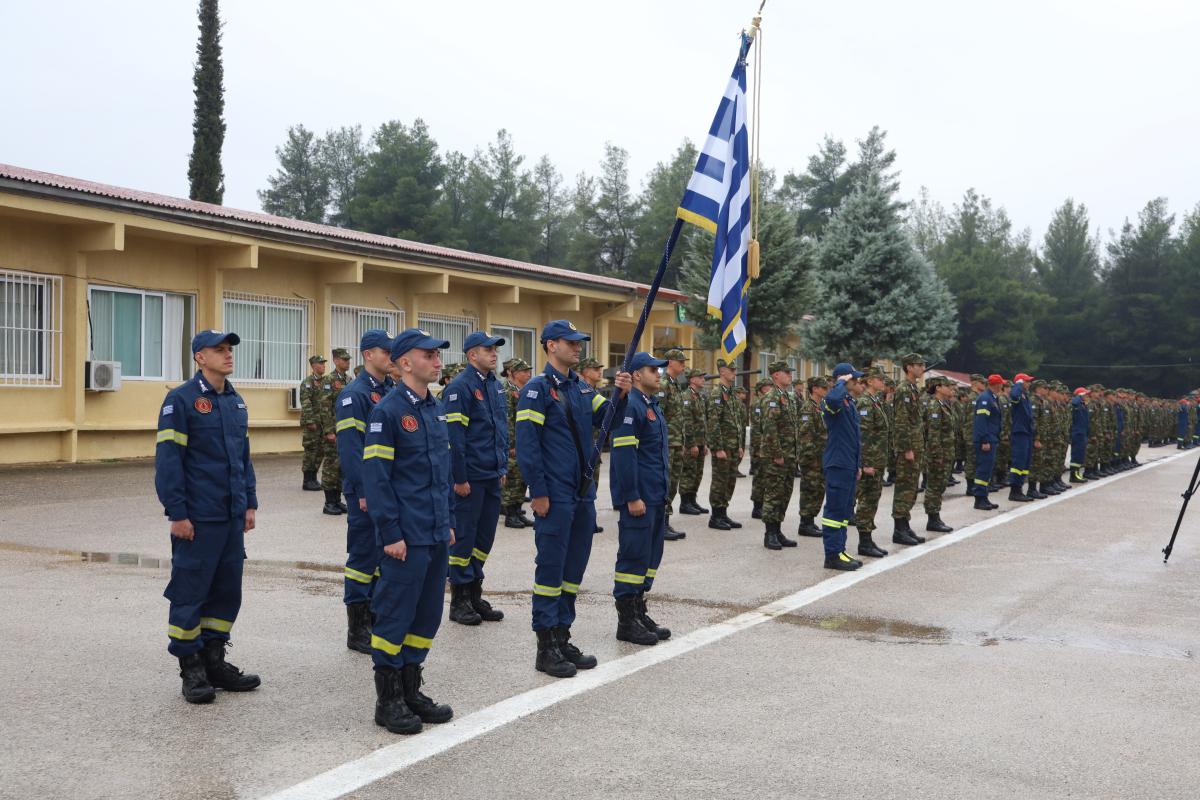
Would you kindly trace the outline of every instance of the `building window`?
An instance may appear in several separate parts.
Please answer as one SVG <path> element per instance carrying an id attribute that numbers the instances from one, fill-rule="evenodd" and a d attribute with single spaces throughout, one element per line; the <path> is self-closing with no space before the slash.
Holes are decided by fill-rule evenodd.
<path id="1" fill-rule="evenodd" d="M 57 387 L 61 385 L 59 366 L 61 359 L 61 277 L 0 270 L 0 385 Z"/>
<path id="2" fill-rule="evenodd" d="M 307 362 L 310 307 L 309 301 L 226 292 L 224 298 L 224 329 L 238 334 L 241 341 L 235 352 L 233 380 L 245 382 L 292 384 L 302 380 L 307 370 Z"/>
<path id="3" fill-rule="evenodd" d="M 350 353 L 351 369 L 362 363 L 360 344 L 362 333 L 369 329 L 376 328 L 386 330 L 392 338 L 405 328 L 405 316 L 403 310 L 388 310 L 335 304 L 331 306 L 331 347 L 335 349 L 340 347 L 345 349 Z"/>
<path id="4" fill-rule="evenodd" d="M 189 345 L 193 332 L 193 298 L 187 295 L 109 287 L 91 286 L 89 290 L 89 347 L 91 360 L 120 362 L 122 378 L 179 381 L 192 376 L 193 362 Z"/>
<path id="5" fill-rule="evenodd" d="M 444 364 L 465 363 L 463 344 L 467 335 L 478 329 L 478 319 L 474 317 L 462 317 L 434 314 L 419 314 L 418 319 L 418 327 L 431 335 L 449 341 L 449 347 L 444 351 L 442 356 Z"/>
<path id="6" fill-rule="evenodd" d="M 766 351 L 759 351 L 759 370 L 761 377 L 770 378 L 769 365 L 776 360 L 776 356 L 774 353 Z"/>
<path id="7" fill-rule="evenodd" d="M 502 336 L 506 343 L 498 348 L 499 357 L 498 362 L 501 366 L 510 358 L 521 358 L 532 367 L 535 367 L 535 351 L 534 344 L 536 336 L 536 330 L 503 326 L 493 326 L 491 333 L 495 336 Z"/>

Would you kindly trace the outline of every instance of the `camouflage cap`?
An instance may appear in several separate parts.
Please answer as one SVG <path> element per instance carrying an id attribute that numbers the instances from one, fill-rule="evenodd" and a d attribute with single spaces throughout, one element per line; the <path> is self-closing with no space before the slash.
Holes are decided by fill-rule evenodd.
<path id="1" fill-rule="evenodd" d="M 1031 382 L 1030 387 L 1035 390 L 1041 388 L 1047 387 L 1047 381 L 1043 379 L 1036 379 Z"/>
<path id="2" fill-rule="evenodd" d="M 522 358 L 515 358 L 510 360 L 507 367 L 508 372 L 511 373 L 532 370 L 532 366 Z"/>
<path id="3" fill-rule="evenodd" d="M 902 367 L 906 367 L 910 365 L 919 364 L 924 365 L 926 362 L 925 358 L 921 355 L 916 353 L 910 353 L 903 356 L 901 361 Z"/>
<path id="4" fill-rule="evenodd" d="M 736 369 L 736 364 L 731 360 L 727 360 L 723 358 L 718 358 L 716 361 L 716 368 L 727 368 Z"/>
<path id="5" fill-rule="evenodd" d="M 932 376 L 925 379 L 924 385 L 928 388 L 935 388 L 948 382 L 947 379 L 940 376 Z"/>
<path id="6" fill-rule="evenodd" d="M 764 387 L 773 386 L 773 381 L 767 378 L 762 378 L 757 381 L 755 385 L 755 391 L 761 391 Z"/>
<path id="7" fill-rule="evenodd" d="M 979 373 L 972 373 L 969 377 L 970 382 L 975 383 L 973 382 L 987 383 L 986 377 Z"/>
<path id="8" fill-rule="evenodd" d="M 454 363 L 452 364 L 444 365 L 442 371 L 442 379 L 443 381 L 451 379 L 461 372 L 465 365 L 460 363 Z"/>
<path id="9" fill-rule="evenodd" d="M 814 388 L 829 388 L 829 381 L 827 377 L 823 376 L 814 376 L 806 379 L 806 387 L 810 390 Z"/>
<path id="10" fill-rule="evenodd" d="M 896 381 L 890 377 L 885 377 L 884 381 L 886 387 L 895 389 L 896 385 Z"/>
<path id="11" fill-rule="evenodd" d="M 734 387 L 734 393 L 740 395 L 745 395 L 748 393 L 748 389 L 744 386 L 739 385 Z"/>
<path id="12" fill-rule="evenodd" d="M 1093 383 L 1087 387 L 1090 392 L 1104 391 L 1103 385 L 1098 383 Z"/>
<path id="13" fill-rule="evenodd" d="M 599 361 L 591 357 L 582 358 L 577 367 L 578 370 L 591 369 L 603 369 L 603 368 Z"/>
<path id="14" fill-rule="evenodd" d="M 675 347 L 670 349 L 665 352 L 663 357 L 669 360 L 687 363 L 688 359 L 682 349 Z"/>
<path id="15" fill-rule="evenodd" d="M 870 367 L 865 370 L 864 378 L 867 379 L 877 378 L 885 381 L 888 380 L 887 374 L 882 367 L 876 365 Z"/>
<path id="16" fill-rule="evenodd" d="M 308 360 L 309 364 L 312 365 L 318 363 L 327 363 L 327 359 L 323 356 L 318 354 L 313 354 Z"/>
<path id="17" fill-rule="evenodd" d="M 695 368 L 691 368 L 686 371 L 686 376 L 690 379 L 696 377 L 706 377 L 705 371 L 700 369 Z"/>
<path id="18" fill-rule="evenodd" d="M 354 367 L 353 373 L 356 378 L 364 369 L 364 365 L 360 364 Z"/>
<path id="19" fill-rule="evenodd" d="M 782 371 L 790 373 L 793 371 L 790 365 L 785 360 L 775 360 L 768 365 L 768 373 L 771 374 Z"/>
<path id="20" fill-rule="evenodd" d="M 350 357 L 348 350 L 345 348 L 334 348 L 332 351 L 333 358 L 340 359 L 349 359 Z"/>

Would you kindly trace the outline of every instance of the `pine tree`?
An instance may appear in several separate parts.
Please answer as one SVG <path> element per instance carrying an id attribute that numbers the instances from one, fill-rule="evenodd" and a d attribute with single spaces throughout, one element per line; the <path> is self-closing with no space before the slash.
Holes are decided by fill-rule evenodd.
<path id="1" fill-rule="evenodd" d="M 535 166 L 532 177 L 533 187 L 537 201 L 536 221 L 538 229 L 538 243 L 533 258 L 534 262 L 547 265 L 560 265 L 565 263 L 570 245 L 568 221 L 570 210 L 570 200 L 562 184 L 562 177 L 548 157 L 544 154 Z"/>
<path id="2" fill-rule="evenodd" d="M 863 365 L 880 358 L 895 358 L 911 350 L 938 357 L 953 345 L 956 333 L 953 297 L 904 232 L 895 200 L 887 187 L 872 176 L 842 204 L 826 228 L 818 249 L 812 280 L 815 299 L 814 320 L 806 331 L 805 350 L 811 357 L 831 363 L 844 360 Z"/>
<path id="3" fill-rule="evenodd" d="M 625 276 L 634 248 L 634 237 L 633 226 L 638 213 L 638 207 L 631 194 L 628 177 L 629 151 L 607 142 L 594 209 L 593 229 L 598 237 L 599 249 L 596 271 L 604 274 Z"/>
<path id="4" fill-rule="evenodd" d="M 522 167 L 524 158 L 517 153 L 507 130 L 499 130 L 495 140 L 484 150 L 477 150 L 468 167 L 464 219 L 461 227 L 468 249 L 493 255 L 524 260 L 531 258 L 537 244 L 536 197 L 531 176 Z"/>
<path id="5" fill-rule="evenodd" d="M 633 227 L 635 246 L 626 272 L 629 279 L 647 283 L 651 282 L 661 261 L 663 247 L 674 224 L 678 207 L 696 164 L 698 154 L 694 145 L 686 139 L 677 149 L 669 162 L 658 162 L 648 175 L 638 205 L 639 211 Z M 682 248 L 676 248 L 667 266 L 662 285 L 670 287 L 679 285 Z"/>
<path id="6" fill-rule="evenodd" d="M 1100 269 L 1099 242 L 1090 232 L 1087 207 L 1068 198 L 1055 212 L 1045 235 L 1042 254 L 1034 264 L 1041 286 L 1053 300 L 1036 322 L 1038 342 L 1045 354 L 1044 360 L 1053 364 L 1091 363 L 1093 354 L 1098 357 L 1091 332 L 1095 322 L 1099 283 L 1098 274 Z M 1083 371 L 1042 369 L 1042 375 L 1049 378 L 1084 379 Z"/>
<path id="7" fill-rule="evenodd" d="M 189 198 L 218 205 L 223 202 L 224 182 L 221 155 L 226 127 L 224 122 L 223 71 L 221 49 L 221 25 L 217 0 L 201 0 L 199 7 L 199 40 L 196 48 L 198 60 L 194 70 L 194 96 L 193 148 L 189 161 Z"/>
<path id="8" fill-rule="evenodd" d="M 818 239 L 834 213 L 851 190 L 851 176 L 846 167 L 846 149 L 843 143 L 826 136 L 819 147 L 818 153 L 809 158 L 806 172 L 799 175 L 790 172 L 784 178 L 781 192 L 782 198 L 795 213 L 797 234 Z"/>
<path id="9" fill-rule="evenodd" d="M 288 129 L 286 142 L 275 150 L 279 166 L 275 175 L 267 177 L 269 188 L 258 192 L 260 202 L 267 213 L 313 222 L 323 222 L 329 200 L 329 181 L 321 158 L 320 143 L 313 133 L 300 124 Z"/>
<path id="10" fill-rule="evenodd" d="M 567 267 L 571 269 L 595 273 L 600 263 L 600 240 L 595 228 L 596 213 L 595 208 L 596 180 L 585 173 L 578 173 L 570 200 L 570 211 L 565 221 L 565 229 L 569 243 L 567 253 Z"/>
<path id="11" fill-rule="evenodd" d="M 356 226 L 365 231 L 430 243 L 440 242 L 445 232 L 437 207 L 445 169 L 436 144 L 423 120 L 418 119 L 409 127 L 395 120 L 381 124 L 372 138 L 373 148 L 367 157 L 366 165 L 356 185 L 355 194 L 350 203 L 350 214 Z"/>
<path id="12" fill-rule="evenodd" d="M 335 226 L 350 228 L 355 226 L 350 211 L 356 185 L 367 164 L 367 153 L 360 124 L 331 130 L 319 141 L 319 156 L 329 187 L 331 208 L 328 221 Z"/>

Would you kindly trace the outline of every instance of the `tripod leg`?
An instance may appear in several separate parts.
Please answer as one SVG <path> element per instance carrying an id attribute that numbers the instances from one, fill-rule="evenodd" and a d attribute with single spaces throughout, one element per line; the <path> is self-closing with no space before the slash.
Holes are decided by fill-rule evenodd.
<path id="1" fill-rule="evenodd" d="M 1196 492 L 1198 479 L 1200 479 L 1200 460 L 1199 458 L 1187 490 L 1183 494 L 1183 503 L 1168 545 L 1163 549 L 1164 559 L 1164 565 L 1168 561 L 1171 555 L 1175 541 L 1181 525 L 1186 509 L 1191 498 Z"/>

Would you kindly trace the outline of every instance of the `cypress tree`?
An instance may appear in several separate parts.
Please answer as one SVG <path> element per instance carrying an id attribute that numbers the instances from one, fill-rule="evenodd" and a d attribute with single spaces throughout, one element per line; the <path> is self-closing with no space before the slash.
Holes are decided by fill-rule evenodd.
<path id="1" fill-rule="evenodd" d="M 224 188 L 221 154 L 225 132 L 223 88 L 223 68 L 221 58 L 221 38 L 218 0 L 201 0 L 199 8 L 199 25 L 200 35 L 197 47 L 198 60 L 194 72 L 194 88 L 195 98 L 193 132 L 194 142 L 188 170 L 190 199 L 217 204 L 222 204 Z"/>

